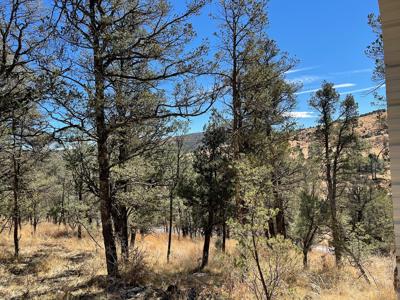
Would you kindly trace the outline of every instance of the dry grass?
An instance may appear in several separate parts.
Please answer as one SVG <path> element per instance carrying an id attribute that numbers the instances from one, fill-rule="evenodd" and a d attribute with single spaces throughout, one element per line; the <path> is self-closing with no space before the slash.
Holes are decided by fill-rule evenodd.
<path id="1" fill-rule="evenodd" d="M 30 226 L 23 226 L 21 236 L 21 255 L 17 260 L 13 256 L 12 235 L 4 231 L 0 237 L 0 299 L 60 299 L 77 297 L 84 295 L 89 299 L 95 299 L 108 297 L 112 299 L 121 299 L 116 292 L 106 291 L 105 276 L 104 252 L 86 233 L 81 240 L 75 236 L 70 228 L 45 223 L 39 225 L 36 235 L 32 235 Z M 227 249 L 228 255 L 223 255 L 212 247 L 210 265 L 201 273 L 193 273 L 194 268 L 198 267 L 202 248 L 202 239 L 195 240 L 173 237 L 171 263 L 166 262 L 167 235 L 163 234 L 153 234 L 137 240 L 138 252 L 144 260 L 135 265 L 131 263 L 124 266 L 122 272 L 127 283 L 134 284 L 146 284 L 165 290 L 171 285 L 175 285 L 184 290 L 195 287 L 199 291 L 202 299 L 253 299 L 249 288 L 241 282 L 240 275 L 233 266 L 232 259 L 235 249 L 235 241 L 228 241 Z M 395 299 L 392 284 L 393 263 L 391 259 L 382 257 L 373 257 L 367 267 L 373 283 L 369 286 L 359 275 L 357 270 L 348 265 L 339 271 L 334 267 L 332 257 L 318 253 L 310 253 L 310 270 L 299 272 L 294 278 L 290 288 L 286 290 L 282 299 L 357 299 L 386 300 Z M 92 233 L 95 239 L 101 244 L 101 234 L 94 229 Z"/>

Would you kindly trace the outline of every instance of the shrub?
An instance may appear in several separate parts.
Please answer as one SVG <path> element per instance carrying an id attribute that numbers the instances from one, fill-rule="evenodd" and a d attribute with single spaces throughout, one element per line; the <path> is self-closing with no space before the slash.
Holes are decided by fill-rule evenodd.
<path id="1" fill-rule="evenodd" d="M 134 248 L 131 252 L 129 260 L 125 261 L 123 264 L 121 272 L 121 276 L 125 283 L 133 286 L 142 285 L 146 282 L 149 277 L 149 269 L 148 265 L 145 260 L 146 255 L 143 251 L 138 248 Z"/>

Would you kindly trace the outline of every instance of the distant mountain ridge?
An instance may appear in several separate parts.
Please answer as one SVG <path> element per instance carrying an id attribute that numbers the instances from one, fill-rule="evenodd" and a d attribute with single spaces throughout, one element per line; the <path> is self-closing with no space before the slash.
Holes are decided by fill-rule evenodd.
<path id="1" fill-rule="evenodd" d="M 194 133 L 188 134 L 183 136 L 184 140 L 183 143 L 183 147 L 185 151 L 193 151 L 199 147 L 202 143 L 202 141 L 204 134 L 203 132 L 197 132 L 199 133 Z"/>

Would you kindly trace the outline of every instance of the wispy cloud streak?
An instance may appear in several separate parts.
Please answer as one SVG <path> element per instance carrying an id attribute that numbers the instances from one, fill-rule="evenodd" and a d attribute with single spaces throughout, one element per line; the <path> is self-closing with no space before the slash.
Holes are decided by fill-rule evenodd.
<path id="1" fill-rule="evenodd" d="M 336 89 L 345 88 L 353 87 L 357 85 L 353 83 L 346 83 L 342 84 L 334 85 L 335 90 Z"/>
<path id="2" fill-rule="evenodd" d="M 369 94 L 380 89 L 382 89 L 386 87 L 385 83 L 384 85 L 378 86 L 373 86 L 366 88 L 354 90 L 346 92 L 346 94 L 354 94 L 359 93 L 366 92 L 366 94 Z"/>
<path id="3" fill-rule="evenodd" d="M 331 74 L 333 75 L 348 75 L 364 73 L 371 73 L 373 70 L 370 68 L 366 68 L 364 69 L 348 70 L 349 71 L 335 72 Z"/>
<path id="4" fill-rule="evenodd" d="M 334 85 L 334 87 L 335 89 L 348 88 L 356 86 L 356 84 L 352 83 L 346 83 L 342 84 Z M 298 92 L 294 94 L 298 95 L 307 94 L 317 92 L 320 88 L 316 89 L 314 89 Z"/>
<path id="5" fill-rule="evenodd" d="M 302 72 L 310 70 L 313 70 L 319 67 L 317 66 L 312 66 L 314 67 L 309 67 L 301 68 L 290 70 L 284 73 L 286 74 L 290 74 Z"/>
<path id="6" fill-rule="evenodd" d="M 287 112 L 285 115 L 288 117 L 301 119 L 312 118 L 316 118 L 316 114 L 315 116 L 314 112 L 306 111 L 294 111 L 292 112 Z"/>

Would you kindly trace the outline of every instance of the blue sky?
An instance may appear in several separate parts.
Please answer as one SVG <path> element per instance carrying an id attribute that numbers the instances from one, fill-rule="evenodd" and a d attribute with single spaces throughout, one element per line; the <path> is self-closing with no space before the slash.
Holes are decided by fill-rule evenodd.
<path id="1" fill-rule="evenodd" d="M 271 0 L 268 8 L 269 20 L 268 35 L 276 40 L 280 49 L 287 52 L 293 57 L 300 61 L 294 73 L 288 74 L 288 79 L 302 82 L 304 86 L 298 97 L 298 105 L 296 109 L 299 115 L 307 118 L 298 118 L 299 126 L 305 127 L 313 125 L 316 120 L 307 104 L 311 91 L 319 88 L 323 80 L 327 80 L 336 84 L 341 95 L 352 91 L 359 105 L 360 113 L 365 113 L 378 108 L 371 105 L 373 96 L 367 91 L 376 85 L 371 80 L 372 71 L 374 66 L 372 61 L 364 55 L 364 51 L 374 37 L 367 23 L 367 17 L 370 12 L 378 13 L 378 0 L 302 0 Z M 212 35 L 216 30 L 215 20 L 210 19 L 209 14 L 216 12 L 216 4 L 211 4 L 204 9 L 201 15 L 193 19 L 193 24 L 198 33 L 199 38 L 209 38 L 212 47 L 215 42 Z M 208 118 L 207 114 L 193 119 L 191 123 L 191 132 L 201 131 Z M 183 0 L 173 0 L 174 4 L 180 5 Z"/>

